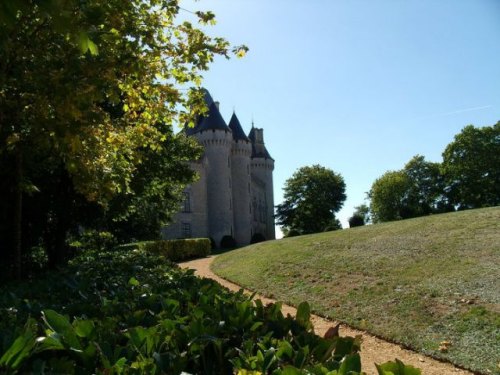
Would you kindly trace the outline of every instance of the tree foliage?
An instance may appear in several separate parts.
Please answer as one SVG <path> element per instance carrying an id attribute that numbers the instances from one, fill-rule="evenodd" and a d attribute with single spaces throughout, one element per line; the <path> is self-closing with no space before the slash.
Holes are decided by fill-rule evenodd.
<path id="1" fill-rule="evenodd" d="M 370 222 L 371 218 L 370 217 L 370 209 L 366 204 L 362 204 L 360 205 L 355 207 L 355 210 L 353 214 L 348 220 L 349 226 L 350 228 L 360 226 L 362 226 Z"/>
<path id="2" fill-rule="evenodd" d="M 175 0 L 121 0 L 61 1 L 14 0 L 1 3 L 0 39 L 0 160 L 2 179 L 0 190 L 4 198 L 0 208 L 0 248 L 13 250 L 9 262 L 15 265 L 19 276 L 21 259 L 31 246 L 42 240 L 53 251 L 48 254 L 60 255 L 69 231 L 82 209 L 93 213 L 117 209 L 116 196 L 123 195 L 118 212 L 131 216 L 151 209 L 146 207 L 154 198 L 176 199 L 177 186 L 191 179 L 180 172 L 163 182 L 149 177 L 159 162 L 172 173 L 179 162 L 195 155 L 194 146 L 170 132 L 173 124 L 183 124 L 204 111 L 203 94 L 199 88 L 202 73 L 216 55 L 229 56 L 229 43 L 221 38 L 211 38 L 189 22 L 176 21 L 180 8 Z M 214 23 L 213 14 L 197 12 L 200 23 Z M 36 227 L 32 240 L 24 236 L 31 227 Z M 30 203 L 34 204 L 35 216 L 25 215 L 32 210 Z M 145 194 L 139 203 L 137 194 Z M 56 256 L 53 260 L 57 263 L 61 260 Z M 161 197 L 160 189 L 167 190 Z"/>
<path id="3" fill-rule="evenodd" d="M 342 176 L 327 168 L 317 165 L 301 167 L 285 182 L 284 191 L 284 202 L 277 206 L 277 223 L 285 228 L 287 232 L 304 234 L 322 232 L 335 222 L 335 213 L 340 210 L 346 198 L 345 190 L 346 186 Z"/>
<path id="4" fill-rule="evenodd" d="M 440 163 L 426 161 L 424 157 L 420 155 L 416 155 L 405 165 L 403 170 L 408 177 L 411 185 L 410 185 L 407 198 L 407 205 L 408 215 L 412 217 L 423 216 L 432 213 L 446 212 L 454 209 L 449 204 L 446 196 L 444 193 L 444 179 L 440 170 Z"/>
<path id="5" fill-rule="evenodd" d="M 369 195 L 371 202 L 370 206 L 373 222 L 379 222 L 390 221 L 405 218 L 406 199 L 408 191 L 410 187 L 410 182 L 408 176 L 402 171 L 388 171 L 376 180 L 372 185 Z"/>
<path id="6" fill-rule="evenodd" d="M 446 148 L 443 154 L 443 160 L 442 164 L 425 161 L 423 156 L 417 155 L 410 160 L 402 170 L 387 172 L 373 183 L 369 196 L 371 200 L 370 208 L 372 213 L 374 222 L 387 221 L 463 209 L 495 206 L 500 204 L 500 121 L 489 127 L 476 128 L 472 125 L 465 127 Z"/>
<path id="7" fill-rule="evenodd" d="M 442 168 L 446 183 L 447 193 L 452 204 L 456 205 L 458 209 L 475 208 L 500 205 L 500 121 L 494 125 L 489 127 L 477 128 L 471 125 L 464 128 L 446 148 L 443 154 L 443 161 Z"/>
<path id="8" fill-rule="evenodd" d="M 448 199 L 444 192 L 444 180 L 440 170 L 440 164 L 426 161 L 424 157 L 420 155 L 416 155 L 406 164 L 402 170 L 387 172 L 374 182 L 369 193 L 371 201 L 370 208 L 374 222 L 380 222 L 396 220 L 427 215 L 433 213 L 447 212 L 453 210 L 453 207 L 449 204 Z"/>

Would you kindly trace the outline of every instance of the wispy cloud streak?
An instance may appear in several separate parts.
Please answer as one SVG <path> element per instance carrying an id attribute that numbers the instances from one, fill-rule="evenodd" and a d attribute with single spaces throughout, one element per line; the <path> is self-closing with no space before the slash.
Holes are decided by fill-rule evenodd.
<path id="1" fill-rule="evenodd" d="M 454 115 L 468 112 L 484 110 L 486 109 L 496 107 L 492 105 L 482 105 L 484 106 L 479 106 L 466 108 L 458 109 L 453 111 L 424 115 L 415 117 L 414 119 L 418 120 L 434 118 L 438 117 L 442 117 Z"/>
<path id="2" fill-rule="evenodd" d="M 484 105 L 486 106 L 481 106 L 468 108 L 457 110 L 449 112 L 442 113 L 433 115 L 434 116 L 445 116 L 457 114 L 467 112 L 480 110 L 490 108 L 493 106 L 491 105 Z"/>

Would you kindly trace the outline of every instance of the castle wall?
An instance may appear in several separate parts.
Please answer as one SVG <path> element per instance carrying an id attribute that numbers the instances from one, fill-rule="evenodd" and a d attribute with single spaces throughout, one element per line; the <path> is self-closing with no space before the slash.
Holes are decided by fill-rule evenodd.
<path id="1" fill-rule="evenodd" d="M 260 234 L 266 240 L 275 239 L 273 177 L 274 161 L 264 146 L 263 129 L 253 128 L 247 136 L 234 112 L 228 127 L 220 113 L 218 104 L 211 97 L 207 90 L 204 97 L 208 107 L 208 113 L 198 119 L 194 127 L 184 129 L 186 135 L 194 137 L 204 148 L 204 156 L 198 161 L 192 163 L 192 167 L 201 176 L 199 180 L 186 188 L 184 192 L 185 196 L 178 213 L 174 216 L 172 224 L 162 229 L 162 234 L 164 239 L 199 237 L 211 237 L 219 247 L 224 236 L 232 236 L 239 247 L 250 243 L 253 235 Z"/>
<path id="2" fill-rule="evenodd" d="M 181 204 L 179 212 L 174 215 L 172 223 L 167 226 L 162 228 L 162 237 L 166 239 L 209 237 L 207 199 L 207 175 L 206 171 L 208 163 L 204 156 L 199 162 L 191 162 L 191 168 L 198 173 L 199 180 L 187 187 L 184 192 L 184 200 Z"/>
<path id="3" fill-rule="evenodd" d="M 230 158 L 231 154 L 232 139 L 232 135 L 230 131 L 218 130 L 207 130 L 194 135 L 197 139 L 205 148 L 205 156 L 208 161 L 207 170 L 207 206 L 208 232 L 210 237 L 219 245 L 222 238 L 226 235 L 234 236 L 233 209 L 231 162 Z"/>
<path id="4" fill-rule="evenodd" d="M 237 141 L 233 143 L 231 155 L 232 188 L 233 200 L 234 239 L 239 246 L 249 245 L 251 238 L 251 219 L 252 221 L 251 210 L 250 157 L 252 148 L 249 141 Z"/>
<path id="5" fill-rule="evenodd" d="M 260 233 L 268 240 L 275 239 L 274 204 L 273 184 L 272 173 L 274 167 L 274 163 L 272 159 L 254 158 L 251 162 L 252 192 L 252 206 L 253 210 L 252 221 L 252 229 L 253 233 Z"/>

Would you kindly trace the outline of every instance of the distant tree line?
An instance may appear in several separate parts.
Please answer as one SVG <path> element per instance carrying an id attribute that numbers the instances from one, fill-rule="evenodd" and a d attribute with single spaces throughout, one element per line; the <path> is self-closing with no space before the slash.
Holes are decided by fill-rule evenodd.
<path id="1" fill-rule="evenodd" d="M 442 163 L 428 162 L 422 155 L 416 155 L 400 170 L 388 171 L 374 181 L 368 195 L 370 202 L 369 212 L 372 222 L 376 223 L 422 216 L 445 212 L 500 205 L 500 121 L 493 126 L 477 128 L 471 125 L 465 127 L 444 150 Z M 356 211 L 349 220 L 350 226 L 362 225 L 367 222 L 366 214 Z"/>

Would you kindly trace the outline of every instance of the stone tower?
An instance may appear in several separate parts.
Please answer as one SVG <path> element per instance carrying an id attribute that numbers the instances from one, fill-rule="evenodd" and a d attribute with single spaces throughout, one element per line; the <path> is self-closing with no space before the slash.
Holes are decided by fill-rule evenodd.
<path id="1" fill-rule="evenodd" d="M 250 166 L 252 147 L 250 140 L 245 134 L 235 113 L 233 113 L 229 123 L 229 127 L 232 132 L 233 142 L 231 152 L 231 163 L 232 183 L 233 197 L 234 239 L 238 245 L 242 245 L 250 243 L 252 234 L 251 231 L 251 189 Z"/>
<path id="2" fill-rule="evenodd" d="M 274 211 L 273 177 L 274 161 L 267 150 L 265 146 L 263 134 L 263 129 L 255 128 L 252 123 L 252 128 L 249 134 L 249 138 L 252 144 L 251 165 L 252 180 L 254 185 L 252 201 L 253 208 L 257 210 L 253 216 L 253 233 L 263 233 L 266 240 L 275 238 Z"/>
<path id="3" fill-rule="evenodd" d="M 167 239 L 197 237 L 208 237 L 213 239 L 217 247 L 221 246 L 221 239 L 225 236 L 231 236 L 239 247 L 255 241 L 275 239 L 274 219 L 273 176 L 274 162 L 264 144 L 263 130 L 252 127 L 248 137 L 244 132 L 237 116 L 233 113 L 228 127 L 220 113 L 218 105 L 206 90 L 204 97 L 209 111 L 197 121 L 194 127 L 184 129 L 185 134 L 196 139 L 204 147 L 204 154 L 200 159 L 191 163 L 192 167 L 199 175 L 199 180 L 186 188 L 184 192 L 184 200 L 178 213 L 173 217 L 173 222 L 162 229 L 162 236 Z"/>
<path id="4" fill-rule="evenodd" d="M 219 112 L 218 104 L 210 98 L 206 101 L 210 103 L 208 113 L 199 123 L 196 127 L 196 131 L 193 135 L 205 149 L 204 157 L 207 162 L 206 179 L 208 222 L 208 231 L 215 242 L 219 244 L 222 238 L 226 235 L 234 236 L 233 213 L 233 207 L 231 168 L 231 163 L 232 133 Z"/>

